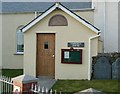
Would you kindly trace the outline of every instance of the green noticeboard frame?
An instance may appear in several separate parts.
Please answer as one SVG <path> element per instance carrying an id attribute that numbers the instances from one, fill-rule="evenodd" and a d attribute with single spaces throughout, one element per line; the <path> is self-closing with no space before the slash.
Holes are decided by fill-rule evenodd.
<path id="1" fill-rule="evenodd" d="M 61 63 L 70 64 L 82 64 L 82 49 L 62 49 L 61 52 Z"/>

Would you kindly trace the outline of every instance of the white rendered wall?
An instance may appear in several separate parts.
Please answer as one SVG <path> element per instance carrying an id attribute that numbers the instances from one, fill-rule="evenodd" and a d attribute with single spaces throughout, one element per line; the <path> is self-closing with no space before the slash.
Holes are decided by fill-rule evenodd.
<path id="1" fill-rule="evenodd" d="M 102 0 L 92 0 L 94 1 L 93 4 L 94 9 L 95 7 L 94 16 L 94 25 L 98 27 L 101 31 L 102 37 L 103 42 L 104 40 L 104 52 L 118 52 L 118 2 L 109 2 L 104 0 L 100 1 Z"/>

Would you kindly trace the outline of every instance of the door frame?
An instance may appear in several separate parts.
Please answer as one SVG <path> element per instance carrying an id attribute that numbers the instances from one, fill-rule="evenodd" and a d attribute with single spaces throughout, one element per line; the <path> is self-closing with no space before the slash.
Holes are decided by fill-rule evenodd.
<path id="1" fill-rule="evenodd" d="M 37 31 L 36 34 L 36 64 L 35 69 L 36 67 L 35 74 L 37 78 L 37 34 L 54 34 L 55 41 L 54 42 L 54 56 L 55 54 L 54 63 L 54 80 L 55 78 L 55 68 L 56 64 L 55 66 L 56 58 L 56 36 L 57 34 L 56 33 L 58 32 L 54 31 L 49 31 L 45 32 L 47 31 L 44 31 L 40 32 L 42 31 Z"/>

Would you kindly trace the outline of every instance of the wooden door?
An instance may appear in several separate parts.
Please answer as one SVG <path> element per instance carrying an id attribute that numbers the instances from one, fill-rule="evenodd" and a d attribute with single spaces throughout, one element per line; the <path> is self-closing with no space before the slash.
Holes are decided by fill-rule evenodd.
<path id="1" fill-rule="evenodd" d="M 55 34 L 37 34 L 37 55 L 36 70 L 36 75 L 39 76 L 48 76 L 54 78 L 55 74 Z"/>

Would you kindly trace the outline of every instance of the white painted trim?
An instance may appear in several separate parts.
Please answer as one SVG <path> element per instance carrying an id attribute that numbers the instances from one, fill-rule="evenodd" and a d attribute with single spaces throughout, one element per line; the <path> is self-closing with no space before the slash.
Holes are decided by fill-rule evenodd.
<path id="1" fill-rule="evenodd" d="M 22 32 L 25 32 L 26 31 L 38 22 L 45 17 L 54 10 L 56 9 L 56 6 L 53 6 L 53 7 L 49 9 L 49 10 L 44 13 L 39 17 L 29 24 L 29 25 L 22 29 Z"/>
<path id="2" fill-rule="evenodd" d="M 57 31 L 37 31 L 34 33 L 57 33 Z"/>
<path id="3" fill-rule="evenodd" d="M 59 5 L 59 2 L 56 2 L 55 6 L 58 7 L 59 7 L 60 3 Z"/>
<path id="4" fill-rule="evenodd" d="M 88 80 L 91 80 L 91 40 L 97 38 L 101 36 L 100 34 L 89 38 L 89 42 L 88 53 Z"/>
<path id="5" fill-rule="evenodd" d="M 37 16 L 37 11 L 35 11 L 35 19 Z"/>
<path id="6" fill-rule="evenodd" d="M 25 53 L 23 52 L 16 52 L 15 55 L 23 55 Z"/>
<path id="7" fill-rule="evenodd" d="M 95 9 L 94 3 L 93 0 L 92 1 L 92 10 L 94 8 Z"/>
<path id="8" fill-rule="evenodd" d="M 24 33 L 26 31 L 38 22 L 45 17 L 50 13 L 56 9 L 58 7 L 59 8 L 66 13 L 72 17 L 77 20 L 81 23 L 86 26 L 90 29 L 96 33 L 100 32 L 100 31 L 94 28 L 94 27 L 83 20 L 81 19 L 73 13 L 58 3 L 57 3 L 47 11 L 37 18 L 32 22 L 24 28 L 22 30 Z"/>

